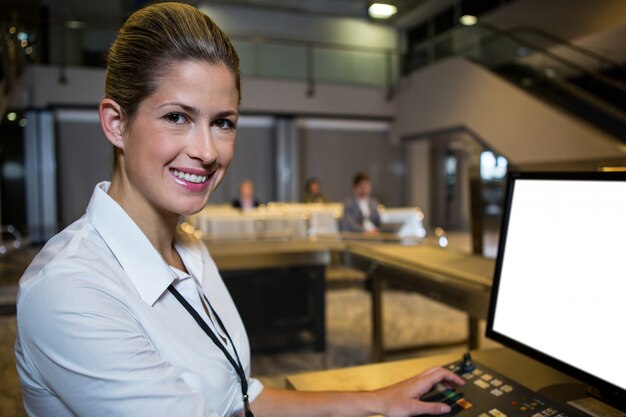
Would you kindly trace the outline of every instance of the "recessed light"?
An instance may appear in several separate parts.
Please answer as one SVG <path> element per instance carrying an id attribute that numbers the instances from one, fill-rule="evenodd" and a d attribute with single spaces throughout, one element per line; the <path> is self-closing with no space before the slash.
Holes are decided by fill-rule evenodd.
<path id="1" fill-rule="evenodd" d="M 386 19 L 392 16 L 397 13 L 397 7 L 389 4 L 381 3 L 374 3 L 369 6 L 368 12 L 371 17 L 377 19 Z"/>
<path id="2" fill-rule="evenodd" d="M 476 24 L 477 22 L 477 17 L 472 15 L 462 15 L 459 20 L 462 25 L 467 26 L 472 26 Z"/>

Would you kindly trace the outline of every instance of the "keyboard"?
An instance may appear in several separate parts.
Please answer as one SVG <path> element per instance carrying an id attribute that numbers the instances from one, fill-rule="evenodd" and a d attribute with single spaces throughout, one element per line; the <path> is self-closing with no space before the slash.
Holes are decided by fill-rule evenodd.
<path id="1" fill-rule="evenodd" d="M 430 391 L 422 397 L 422 401 L 442 402 L 451 406 L 451 412 L 441 416 L 446 417 L 456 416 L 463 417 L 584 417 L 572 409 L 566 408 L 511 380 L 481 364 L 464 358 L 461 362 L 454 362 L 443 366 L 459 375 L 467 382 L 464 386 L 452 388 L 443 384 L 438 384 Z"/>

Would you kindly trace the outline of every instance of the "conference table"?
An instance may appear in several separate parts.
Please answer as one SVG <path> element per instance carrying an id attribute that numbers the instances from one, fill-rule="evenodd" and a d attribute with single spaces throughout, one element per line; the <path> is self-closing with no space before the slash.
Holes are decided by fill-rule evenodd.
<path id="1" fill-rule="evenodd" d="M 384 348 L 383 293 L 385 288 L 390 287 L 413 291 L 467 313 L 469 334 L 468 344 L 470 349 L 480 348 L 480 320 L 487 318 L 492 279 L 496 261 L 484 257 L 428 245 L 403 245 L 398 243 L 354 242 L 348 244 L 347 250 L 352 264 L 368 272 L 371 280 L 372 314 L 372 361 L 377 362 L 383 360 L 386 353 L 393 353 L 399 351 Z M 416 347 L 407 347 L 400 350 L 412 350 Z M 436 346 L 422 346 L 427 349 Z"/>
<path id="2" fill-rule="evenodd" d="M 321 241 L 316 239 L 280 240 L 265 240 L 205 241 L 208 248 L 234 301 L 245 324 L 252 350 L 256 352 L 267 350 L 297 347 L 304 344 L 313 346 L 316 351 L 324 351 L 326 346 L 325 283 L 325 269 L 332 262 L 333 252 L 344 250 L 345 245 L 336 239 Z"/>
<path id="3" fill-rule="evenodd" d="M 364 271 L 371 279 L 372 317 L 372 361 L 382 361 L 387 353 L 394 353 L 398 350 L 386 349 L 384 341 L 383 294 L 386 288 L 390 287 L 413 291 L 462 311 L 468 313 L 469 338 L 467 342 L 470 349 L 478 349 L 480 344 L 480 321 L 487 317 L 495 260 L 427 244 L 403 244 L 397 240 L 344 236 L 340 238 L 330 236 L 324 239 L 316 239 L 289 241 L 207 242 L 210 251 L 228 283 L 228 272 L 244 269 L 257 272 L 262 269 L 275 274 L 282 268 L 296 265 L 316 267 L 329 266 L 335 252 L 345 254 L 349 264 Z M 323 280 L 318 277 L 313 286 L 314 299 L 315 337 L 320 341 L 323 323 Z M 291 270 L 291 281 L 296 274 Z M 280 287 L 280 283 L 274 283 L 275 288 Z M 414 346 L 401 349 L 412 350 Z M 249 316 L 256 315 L 251 310 Z M 276 294 L 282 293 L 278 288 Z"/>
<path id="4" fill-rule="evenodd" d="M 287 333 L 292 330 L 307 329 L 313 336 L 313 344 L 317 350 L 323 350 L 325 345 L 325 298 L 324 269 L 336 260 L 338 254 L 343 255 L 350 264 L 366 272 L 371 281 L 372 313 L 372 359 L 379 362 L 390 350 L 385 349 L 383 321 L 383 293 L 388 286 L 413 291 L 467 313 L 470 331 L 469 346 L 473 349 L 479 347 L 479 320 L 486 318 L 494 265 L 493 260 L 427 244 L 407 245 L 397 240 L 374 238 L 366 239 L 347 236 L 327 236 L 323 238 L 293 240 L 207 241 L 207 246 L 235 299 L 243 316 L 248 317 L 247 328 L 254 334 L 268 333 L 262 342 L 269 342 L 278 332 Z M 0 301 L 2 314 L 14 314 L 17 280 L 38 249 L 34 247 L 17 251 L 0 261 Z"/>

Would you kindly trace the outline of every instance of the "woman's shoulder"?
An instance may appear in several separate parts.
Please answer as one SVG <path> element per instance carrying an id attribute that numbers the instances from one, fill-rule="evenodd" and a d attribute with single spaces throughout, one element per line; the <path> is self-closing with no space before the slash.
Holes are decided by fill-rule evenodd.
<path id="1" fill-rule="evenodd" d="M 75 294 L 88 287 L 106 285 L 106 278 L 119 275 L 119 266 L 110 250 L 94 228 L 86 220 L 82 218 L 54 236 L 45 244 L 26 270 L 20 280 L 20 289 L 19 298 L 23 299 L 31 292 L 47 292 L 61 290 Z"/>

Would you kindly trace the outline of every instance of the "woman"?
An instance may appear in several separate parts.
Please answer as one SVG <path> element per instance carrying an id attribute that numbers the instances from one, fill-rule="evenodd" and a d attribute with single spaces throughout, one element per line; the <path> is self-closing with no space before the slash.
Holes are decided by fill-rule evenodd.
<path id="1" fill-rule="evenodd" d="M 312 177 L 307 179 L 305 183 L 305 194 L 303 202 L 308 203 L 327 203 L 328 201 L 326 197 L 321 193 L 321 185 L 319 179 Z"/>
<path id="2" fill-rule="evenodd" d="M 97 184 L 85 215 L 49 241 L 20 280 L 16 353 L 26 409 L 30 416 L 252 416 L 323 416 L 330 415 L 357 416 L 380 413 L 390 416 L 408 416 L 421 413 L 435 414 L 450 411 L 447 405 L 421 403 L 418 398 L 440 380 L 460 384 L 463 380 L 442 369 L 434 369 L 397 385 L 374 392 L 350 393 L 302 393 L 266 388 L 250 376 L 250 354 L 245 329 L 214 264 L 202 242 L 181 233 L 177 227 L 180 216 L 200 211 L 223 177 L 232 159 L 240 98 L 238 57 L 228 39 L 207 16 L 187 4 L 161 3 L 136 12 L 126 21 L 109 53 L 105 93 L 99 108 L 102 129 L 116 151 L 112 181 Z"/>

